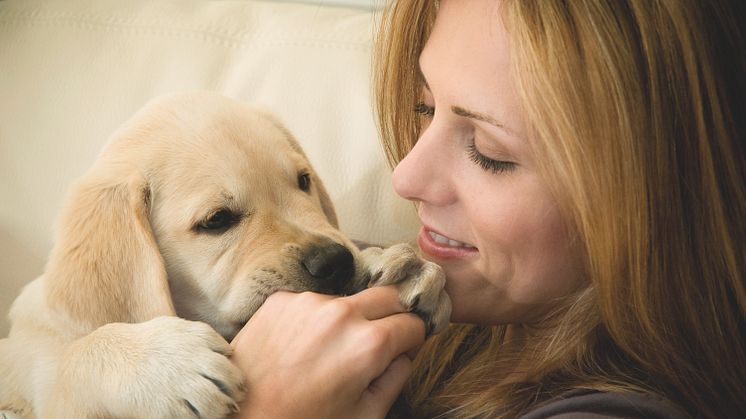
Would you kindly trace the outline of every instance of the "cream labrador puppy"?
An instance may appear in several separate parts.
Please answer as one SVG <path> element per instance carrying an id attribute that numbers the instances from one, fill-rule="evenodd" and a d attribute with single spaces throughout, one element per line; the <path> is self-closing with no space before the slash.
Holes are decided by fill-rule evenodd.
<path id="1" fill-rule="evenodd" d="M 278 290 L 313 291 L 334 294 L 352 293 L 371 285 L 397 284 L 403 305 L 423 317 L 431 334 L 447 325 L 451 303 L 444 291 L 444 275 L 438 266 L 418 258 L 411 247 L 404 245 L 360 251 L 338 230 L 335 212 L 322 183 L 296 141 L 275 119 L 246 105 L 212 93 L 201 92 L 166 96 L 150 103 L 114 134 L 92 168 L 73 187 L 57 226 L 56 242 L 44 274 L 26 287 L 11 308 L 12 329 L 8 338 L 0 341 L 0 408 L 6 416 L 83 418 L 102 417 L 176 418 L 183 417 L 219 418 L 234 412 L 245 391 L 242 374 L 229 360 L 229 342 L 270 294 Z"/>

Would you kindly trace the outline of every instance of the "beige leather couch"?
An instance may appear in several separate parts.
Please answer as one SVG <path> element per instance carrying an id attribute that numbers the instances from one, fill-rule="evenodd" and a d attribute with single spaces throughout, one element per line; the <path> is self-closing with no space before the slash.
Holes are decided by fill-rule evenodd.
<path id="1" fill-rule="evenodd" d="M 22 286 L 43 272 L 45 262 L 53 243 L 53 225 L 67 187 L 88 168 L 113 130 L 152 97 L 169 92 L 199 89 L 213 90 L 241 100 L 258 104 L 275 112 L 298 137 L 336 203 L 342 229 L 354 238 L 384 244 L 414 237 L 417 225 L 413 207 L 393 194 L 389 181 L 390 171 L 385 162 L 373 121 L 370 90 L 370 60 L 374 13 L 369 7 L 338 6 L 340 2 L 310 1 L 306 3 L 289 2 L 182 0 L 0 0 L 0 337 L 7 335 L 6 313 Z"/>

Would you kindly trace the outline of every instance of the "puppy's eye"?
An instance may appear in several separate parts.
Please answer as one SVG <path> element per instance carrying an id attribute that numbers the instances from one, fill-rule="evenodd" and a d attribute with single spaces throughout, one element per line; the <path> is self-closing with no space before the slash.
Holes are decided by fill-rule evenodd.
<path id="1" fill-rule="evenodd" d="M 302 173 L 298 175 L 298 185 L 300 189 L 306 192 L 310 191 L 311 181 L 310 174 L 308 173 Z"/>
<path id="2" fill-rule="evenodd" d="M 197 229 L 202 231 L 215 232 L 222 230 L 225 230 L 235 224 L 240 220 L 240 216 L 226 209 L 223 209 L 218 211 L 197 225 Z"/>

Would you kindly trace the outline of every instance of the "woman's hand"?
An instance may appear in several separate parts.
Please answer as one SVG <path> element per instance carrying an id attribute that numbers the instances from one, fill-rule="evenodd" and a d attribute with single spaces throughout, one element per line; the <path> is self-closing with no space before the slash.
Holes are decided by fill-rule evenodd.
<path id="1" fill-rule="evenodd" d="M 248 390 L 238 417 L 245 418 L 259 417 L 382 418 L 397 397 L 413 367 L 408 352 L 414 353 L 423 342 L 425 335 L 424 323 L 415 315 L 403 311 L 395 287 L 372 287 L 349 297 L 337 297 L 319 294 L 279 292 L 271 295 L 231 343 L 234 348 L 232 359 L 243 371 L 246 377 Z"/>

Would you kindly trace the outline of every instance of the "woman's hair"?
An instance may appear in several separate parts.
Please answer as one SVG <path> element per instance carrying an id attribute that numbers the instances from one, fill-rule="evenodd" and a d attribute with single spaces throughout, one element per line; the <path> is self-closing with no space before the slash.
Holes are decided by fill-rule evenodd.
<path id="1" fill-rule="evenodd" d="M 743 279 L 746 257 L 746 154 L 744 150 L 746 127 L 746 52 L 739 16 L 746 16 L 743 0 L 547 0 L 538 1 L 504 0 L 499 9 L 510 39 L 513 73 L 529 129 L 528 140 L 541 170 L 583 251 L 588 286 L 556 311 L 554 334 L 531 343 L 529 353 L 506 344 L 505 327 L 455 325 L 429 341 L 416 360 L 416 370 L 406 390 L 407 401 L 418 416 L 475 417 L 515 416 L 544 401 L 570 390 L 639 391 L 667 398 L 696 417 L 731 418 L 746 412 L 746 292 Z M 414 110 L 422 89 L 417 62 L 435 18 L 438 3 L 431 0 L 394 1 L 384 10 L 377 38 L 374 65 L 376 109 L 384 146 L 392 165 L 401 160 L 416 142 L 421 128 Z M 506 382 L 501 379 L 519 359 L 529 366 L 520 381 Z"/>

